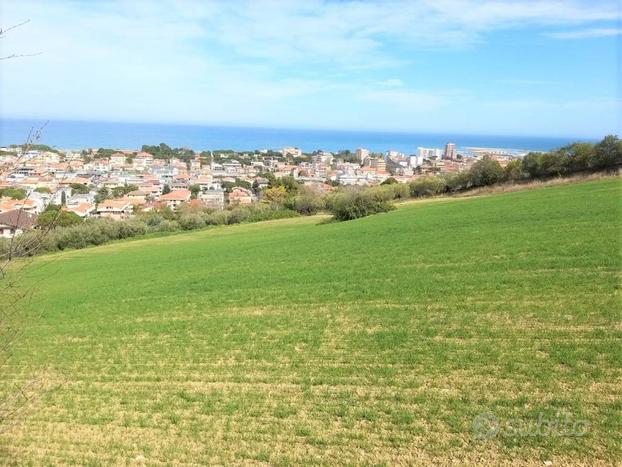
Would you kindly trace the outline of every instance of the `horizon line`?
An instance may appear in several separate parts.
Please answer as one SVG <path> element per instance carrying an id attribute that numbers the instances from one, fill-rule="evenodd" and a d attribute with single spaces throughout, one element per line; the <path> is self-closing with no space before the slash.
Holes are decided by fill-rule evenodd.
<path id="1" fill-rule="evenodd" d="M 40 117 L 13 117 L 0 115 L 0 121 L 33 121 L 37 120 L 43 123 L 62 122 L 93 124 L 136 125 L 172 126 L 191 127 L 228 128 L 262 130 L 309 131 L 355 133 L 396 134 L 406 135 L 475 136 L 501 137 L 542 138 L 576 139 L 587 140 L 597 140 L 609 135 L 618 135 L 616 131 L 606 132 L 601 135 L 538 134 L 524 133 L 467 132 L 460 130 L 455 131 L 449 130 L 425 130 L 411 131 L 404 129 L 394 129 L 362 128 L 358 129 L 344 128 L 281 126 L 250 124 L 216 123 L 149 121 L 93 119 L 60 118 Z"/>

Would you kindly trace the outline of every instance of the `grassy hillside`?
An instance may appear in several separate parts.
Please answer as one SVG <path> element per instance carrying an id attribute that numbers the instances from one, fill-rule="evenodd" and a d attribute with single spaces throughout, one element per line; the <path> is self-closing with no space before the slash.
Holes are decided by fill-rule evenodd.
<path id="1" fill-rule="evenodd" d="M 23 422 L 0 433 L 0 456 L 11 462 L 104 464 L 133 462 L 160 463 L 333 463 L 382 464 L 465 461 L 472 462 L 613 462 L 622 456 L 620 436 L 621 383 L 620 312 L 621 183 L 617 178 L 478 198 L 410 203 L 390 213 L 344 223 L 324 224 L 314 217 L 212 229 L 169 237 L 127 242 L 36 259 L 31 280 L 42 280 L 31 308 L 46 313 L 29 328 L 9 368 L 3 370 L 0 385 L 42 373 L 51 382 Z M 509 436 L 509 429 L 482 440 L 472 430 L 473 420 L 481 413 L 492 413 L 502 424 L 510 418 L 518 427 L 561 416 L 588 422 L 585 436 Z"/>

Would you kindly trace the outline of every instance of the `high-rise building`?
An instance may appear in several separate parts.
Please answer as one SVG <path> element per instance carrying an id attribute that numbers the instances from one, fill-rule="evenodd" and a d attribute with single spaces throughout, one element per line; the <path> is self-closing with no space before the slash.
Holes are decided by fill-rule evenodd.
<path id="1" fill-rule="evenodd" d="M 456 156 L 455 144 L 453 143 L 447 143 L 445 147 L 445 151 L 443 157 L 443 159 L 450 160 L 454 160 Z"/>
<path id="2" fill-rule="evenodd" d="M 418 156 L 422 159 L 440 159 L 442 154 L 440 149 L 434 148 L 429 148 L 419 147 L 417 148 L 418 152 Z"/>
<path id="3" fill-rule="evenodd" d="M 424 156 L 415 155 L 411 155 L 409 158 L 409 166 L 414 168 L 415 167 L 422 165 L 423 163 Z"/>
<path id="4" fill-rule="evenodd" d="M 385 172 L 386 170 L 386 163 L 383 157 L 378 157 L 374 159 L 373 158 L 371 166 L 380 172 Z"/>
<path id="5" fill-rule="evenodd" d="M 357 148 L 356 151 L 356 156 L 358 161 L 362 164 L 369 156 L 369 150 L 364 148 Z"/>

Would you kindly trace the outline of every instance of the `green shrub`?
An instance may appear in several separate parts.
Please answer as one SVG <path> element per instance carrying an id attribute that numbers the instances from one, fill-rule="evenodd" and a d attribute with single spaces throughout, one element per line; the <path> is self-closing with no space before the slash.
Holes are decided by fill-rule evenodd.
<path id="1" fill-rule="evenodd" d="M 178 217 L 178 222 L 182 229 L 187 230 L 193 230 L 202 228 L 206 226 L 205 218 L 199 213 L 192 213 L 190 214 L 186 214 Z"/>
<path id="2" fill-rule="evenodd" d="M 141 220 L 152 230 L 157 230 L 157 228 L 162 222 L 166 220 L 164 217 L 153 211 L 143 213 L 138 213 L 137 219 Z"/>
<path id="3" fill-rule="evenodd" d="M 248 208 L 249 212 L 249 216 L 246 220 L 246 222 L 257 222 L 261 221 L 295 217 L 299 215 L 297 212 L 287 208 L 282 208 L 272 205 L 253 205 Z"/>
<path id="4" fill-rule="evenodd" d="M 393 199 L 406 199 L 410 197 L 410 189 L 408 185 L 404 183 L 399 183 L 397 184 L 393 184 L 385 188 L 392 190 L 393 194 Z"/>
<path id="5" fill-rule="evenodd" d="M 224 225 L 228 224 L 229 211 L 219 210 L 209 214 L 204 214 L 204 220 L 207 225 Z"/>
<path id="6" fill-rule="evenodd" d="M 165 220 L 158 224 L 156 232 L 172 232 L 182 230 L 180 225 L 177 221 Z"/>
<path id="7" fill-rule="evenodd" d="M 27 194 L 25 190 L 21 188 L 17 188 L 7 187 L 9 188 L 0 189 L 0 197 L 8 197 L 16 200 L 20 200 L 25 199 Z"/>
<path id="8" fill-rule="evenodd" d="M 250 217 L 250 213 L 248 208 L 240 207 L 236 207 L 230 211 L 229 210 L 229 215 L 227 219 L 227 223 L 231 225 L 232 224 L 236 224 L 241 223 L 245 221 Z"/>
<path id="9" fill-rule="evenodd" d="M 447 186 L 445 181 L 443 178 L 435 176 L 426 176 L 428 177 L 421 178 L 409 184 L 411 195 L 413 197 L 420 197 L 437 195 L 446 191 Z"/>
<path id="10" fill-rule="evenodd" d="M 388 178 L 384 180 L 381 184 L 382 185 L 391 185 L 399 183 L 394 177 L 388 177 Z"/>
<path id="11" fill-rule="evenodd" d="M 320 194 L 307 189 L 305 190 L 301 190 L 298 195 L 288 200 L 286 204 L 287 207 L 303 215 L 313 215 L 326 208 L 326 204 L 325 200 Z"/>
<path id="12" fill-rule="evenodd" d="M 343 221 L 355 219 L 382 212 L 387 212 L 396 208 L 381 196 L 368 190 L 347 190 L 336 195 L 333 199 L 330 210 L 336 220 Z"/>
<path id="13" fill-rule="evenodd" d="M 524 174 L 522 165 L 522 161 L 519 159 L 514 159 L 509 162 L 504 169 L 504 179 L 507 181 L 518 181 L 524 178 Z"/>
<path id="14" fill-rule="evenodd" d="M 469 172 L 464 171 L 453 174 L 450 174 L 445 177 L 445 183 L 448 191 L 453 193 L 465 190 L 471 187 L 471 178 Z"/>

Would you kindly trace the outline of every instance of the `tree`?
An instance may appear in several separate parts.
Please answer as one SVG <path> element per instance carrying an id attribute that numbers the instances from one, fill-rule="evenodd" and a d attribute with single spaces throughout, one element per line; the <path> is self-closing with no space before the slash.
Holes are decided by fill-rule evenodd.
<path id="1" fill-rule="evenodd" d="M 542 153 L 532 152 L 523 157 L 522 162 L 523 170 L 528 174 L 530 178 L 538 178 L 544 175 L 544 172 L 542 168 Z"/>
<path id="2" fill-rule="evenodd" d="M 389 177 L 382 182 L 381 181 L 381 185 L 390 185 L 400 183 L 393 177 Z"/>
<path id="3" fill-rule="evenodd" d="M 71 183 L 70 186 L 73 192 L 79 194 L 85 194 L 89 193 L 90 190 L 88 186 L 84 184 L 76 183 Z"/>
<path id="4" fill-rule="evenodd" d="M 50 209 L 41 213 L 37 219 L 37 225 L 41 227 L 46 227 L 55 228 L 59 226 L 62 227 L 66 227 L 78 224 L 82 222 L 82 219 L 74 213 L 69 211 L 56 209 Z"/>
<path id="5" fill-rule="evenodd" d="M 462 171 L 455 174 L 451 174 L 445 177 L 445 180 L 447 188 L 450 192 L 458 192 L 470 188 L 471 184 L 471 178 L 469 172 L 465 171 Z"/>
<path id="6" fill-rule="evenodd" d="M 562 155 L 558 152 L 549 152 L 543 154 L 540 159 L 541 163 L 541 170 L 545 176 L 549 177 L 560 176 L 564 171 L 564 160 Z"/>
<path id="7" fill-rule="evenodd" d="M 594 147 L 594 153 L 592 161 L 592 167 L 598 170 L 609 169 L 622 166 L 622 141 L 616 136 L 608 135 Z"/>
<path id="8" fill-rule="evenodd" d="M 157 146 L 143 145 L 142 147 L 142 151 L 151 154 L 156 158 L 161 159 L 169 159 L 176 158 L 188 161 L 194 157 L 194 151 L 186 148 L 172 148 L 165 143 L 161 143 Z"/>
<path id="9" fill-rule="evenodd" d="M 285 187 L 286 191 L 289 193 L 296 193 L 299 191 L 300 185 L 295 179 L 294 177 L 290 175 L 291 176 L 286 176 L 281 178 L 280 180 L 281 186 Z"/>
<path id="10" fill-rule="evenodd" d="M 169 185 L 167 184 L 166 183 L 163 187 L 162 192 L 163 195 L 171 192 L 171 189 Z"/>
<path id="11" fill-rule="evenodd" d="M 201 186 L 197 184 L 194 184 L 189 186 L 189 189 L 191 193 L 191 199 L 196 199 L 198 195 L 201 191 Z"/>
<path id="12" fill-rule="evenodd" d="M 498 161 L 488 158 L 484 158 L 473 165 L 470 170 L 470 179 L 472 186 L 485 186 L 495 184 L 503 180 L 504 172 Z"/>
<path id="13" fill-rule="evenodd" d="M 166 206 L 160 206 L 156 208 L 152 211 L 158 214 L 165 219 L 171 221 L 176 220 L 176 215 L 175 213 L 170 207 Z"/>
<path id="14" fill-rule="evenodd" d="M 301 189 L 299 194 L 287 201 L 287 206 L 301 214 L 306 215 L 311 215 L 316 213 L 325 208 L 325 202 L 318 192 L 308 189 Z"/>
<path id="15" fill-rule="evenodd" d="M 226 181 L 221 184 L 224 190 L 229 193 L 235 187 L 241 187 L 250 190 L 252 189 L 252 185 L 250 182 L 236 178 L 234 182 Z"/>
<path id="16" fill-rule="evenodd" d="M 101 158 L 109 158 L 112 154 L 116 152 L 114 149 L 104 148 L 99 148 L 95 154 L 95 156 L 94 156 L 96 159 Z"/>
<path id="17" fill-rule="evenodd" d="M 235 182 L 225 181 L 224 180 L 221 184 L 221 185 L 225 192 L 230 193 L 233 188 L 234 186 L 235 188 Z"/>
<path id="18" fill-rule="evenodd" d="M 411 196 L 416 197 L 430 196 L 440 194 L 446 191 L 447 187 L 446 181 L 442 178 L 437 176 L 428 176 L 416 180 L 409 184 Z"/>
<path id="19" fill-rule="evenodd" d="M 574 143 L 572 144 L 561 148 L 557 151 L 562 156 L 565 173 L 572 173 L 589 170 L 591 161 L 594 155 L 594 145 L 590 143 Z"/>
<path id="20" fill-rule="evenodd" d="M 237 186 L 250 190 L 252 189 L 252 185 L 251 182 L 237 178 L 236 177 L 235 185 L 233 186 Z"/>
<path id="21" fill-rule="evenodd" d="M 271 187 L 264 189 L 261 193 L 263 199 L 273 204 L 279 205 L 283 205 L 288 195 L 286 188 L 283 186 L 274 186 L 276 187 Z"/>
<path id="22" fill-rule="evenodd" d="M 107 199 L 110 197 L 110 191 L 105 187 L 103 187 L 98 190 L 96 195 L 95 198 L 95 202 L 98 204 Z"/>
<path id="23" fill-rule="evenodd" d="M 523 179 L 523 170 L 522 161 L 519 159 L 514 159 L 509 162 L 504 169 L 504 179 L 510 181 L 517 181 Z"/>
<path id="24" fill-rule="evenodd" d="M 114 198 L 122 197 L 133 191 L 137 190 L 138 186 L 131 184 L 132 185 L 127 185 L 116 187 L 113 188 L 111 193 Z"/>
<path id="25" fill-rule="evenodd" d="M 10 188 L 0 189 L 0 197 L 8 197 L 17 200 L 21 200 L 26 198 L 27 194 L 25 190 L 20 188 L 14 188 L 8 187 Z"/>

